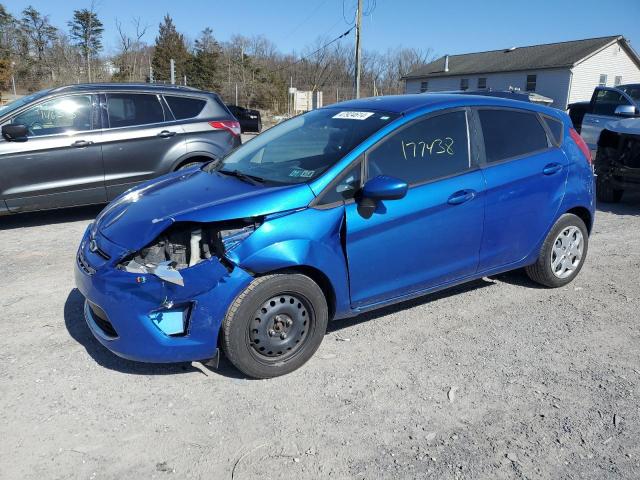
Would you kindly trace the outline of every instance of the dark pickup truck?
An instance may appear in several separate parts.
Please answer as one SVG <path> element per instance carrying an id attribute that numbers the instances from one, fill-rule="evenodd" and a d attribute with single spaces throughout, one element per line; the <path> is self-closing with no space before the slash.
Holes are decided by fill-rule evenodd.
<path id="1" fill-rule="evenodd" d="M 613 88 L 603 87 L 596 88 L 590 102 L 580 102 L 569 105 L 569 114 L 576 129 L 581 134 L 594 156 L 594 169 L 596 176 L 596 192 L 598 200 L 602 202 L 620 202 L 624 191 L 635 190 L 640 191 L 640 84 L 628 84 Z"/>
<path id="2" fill-rule="evenodd" d="M 640 117 L 640 84 L 629 84 L 615 87 L 598 87 L 594 90 L 591 100 L 587 102 L 578 102 L 569 105 L 568 112 L 575 128 L 582 136 L 592 152 L 596 152 L 599 135 L 608 122 L 629 118 Z"/>

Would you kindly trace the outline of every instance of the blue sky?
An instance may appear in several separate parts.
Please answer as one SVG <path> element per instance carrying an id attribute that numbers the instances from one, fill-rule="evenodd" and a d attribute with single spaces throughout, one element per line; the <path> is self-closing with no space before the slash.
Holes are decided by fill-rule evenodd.
<path id="1" fill-rule="evenodd" d="M 486 0 L 482 1 L 402 0 L 377 0 L 374 12 L 363 20 L 363 46 L 367 49 L 383 50 L 397 46 L 432 48 L 436 54 L 454 54 L 618 34 L 626 36 L 635 50 L 640 53 L 640 0 L 619 0 L 611 3 L 600 0 L 536 0 L 529 2 Z M 157 26 L 166 12 L 172 16 L 179 30 L 192 39 L 206 27 L 211 27 L 219 40 L 225 40 L 235 33 L 246 35 L 263 34 L 273 41 L 283 52 L 300 51 L 320 36 L 335 37 L 350 27 L 343 17 L 343 2 L 347 22 L 353 18 L 356 0 L 239 0 L 231 1 L 209 0 L 96 0 L 97 10 L 106 27 L 104 43 L 108 54 L 117 45 L 116 18 L 128 27 L 131 17 L 139 17 L 150 27 L 144 40 L 152 44 L 157 32 Z M 88 7 L 91 0 L 0 0 L 15 15 L 30 4 L 49 15 L 52 23 L 65 29 L 74 9 Z M 353 35 L 341 41 L 353 44 Z M 371 0 L 363 0 L 366 12 Z"/>

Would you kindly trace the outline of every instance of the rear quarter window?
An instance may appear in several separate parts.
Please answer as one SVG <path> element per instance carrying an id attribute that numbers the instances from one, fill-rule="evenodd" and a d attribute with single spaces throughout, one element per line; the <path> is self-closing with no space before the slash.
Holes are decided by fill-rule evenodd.
<path id="1" fill-rule="evenodd" d="M 202 111 L 206 104 L 205 100 L 195 98 L 174 96 L 165 96 L 164 97 L 174 116 L 177 120 L 193 118 L 199 115 Z"/>
<path id="2" fill-rule="evenodd" d="M 552 138 L 551 139 L 555 146 L 560 146 L 562 142 L 563 130 L 563 123 L 560 121 L 546 116 L 542 117 L 548 128 Z"/>
<path id="3" fill-rule="evenodd" d="M 487 109 L 478 111 L 484 140 L 486 160 L 489 164 L 543 150 L 549 147 L 546 133 L 536 114 L 522 111 L 512 110 Z"/>

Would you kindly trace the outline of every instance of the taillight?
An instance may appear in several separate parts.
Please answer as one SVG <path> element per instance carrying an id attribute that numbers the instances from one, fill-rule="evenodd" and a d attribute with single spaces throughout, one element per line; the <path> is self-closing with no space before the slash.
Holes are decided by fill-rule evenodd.
<path id="1" fill-rule="evenodd" d="M 576 130 L 570 127 L 570 135 L 573 140 L 584 155 L 590 165 L 592 163 L 592 159 L 590 150 L 587 144 Z"/>
<path id="2" fill-rule="evenodd" d="M 210 121 L 209 124 L 212 128 L 219 130 L 224 130 L 228 131 L 235 136 L 239 136 L 241 133 L 240 123 L 237 121 Z"/>

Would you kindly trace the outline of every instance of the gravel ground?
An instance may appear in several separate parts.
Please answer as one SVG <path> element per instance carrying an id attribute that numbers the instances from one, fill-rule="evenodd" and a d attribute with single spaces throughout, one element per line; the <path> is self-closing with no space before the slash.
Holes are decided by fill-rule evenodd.
<path id="1" fill-rule="evenodd" d="M 224 360 L 218 372 L 202 371 L 191 364 L 147 365 L 118 359 L 93 339 L 81 315 L 82 296 L 74 289 L 72 269 L 79 236 L 98 210 L 94 208 L 0 218 L 0 463 L 1 479 L 113 478 L 302 479 L 332 478 L 381 479 L 417 478 L 630 479 L 640 477 L 639 410 L 640 346 L 640 195 L 613 206 L 605 205 L 599 211 L 585 268 L 573 283 L 557 291 L 536 287 L 520 271 L 489 278 L 351 320 L 332 323 L 320 349 L 308 364 L 288 377 L 258 381 L 246 379 Z"/>

